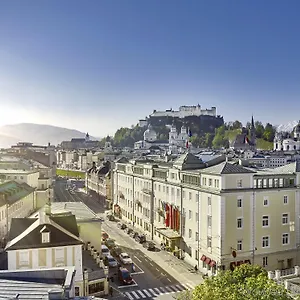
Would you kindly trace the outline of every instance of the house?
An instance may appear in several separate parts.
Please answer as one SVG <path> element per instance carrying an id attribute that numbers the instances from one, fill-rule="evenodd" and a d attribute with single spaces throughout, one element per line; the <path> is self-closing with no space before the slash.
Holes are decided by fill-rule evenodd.
<path id="1" fill-rule="evenodd" d="M 33 269 L 40 269 L 75 266 L 74 287 L 76 296 L 80 296 L 84 295 L 84 284 L 82 266 L 82 249 L 83 241 L 79 238 L 79 234 L 76 220 L 74 215 L 62 216 L 52 216 L 49 211 L 49 207 L 44 211 L 40 212 L 38 218 L 16 218 L 12 219 L 10 231 L 9 230 L 8 242 L 5 248 L 8 258 L 8 270 Z"/>
<path id="2" fill-rule="evenodd" d="M 15 181 L 8 181 L 0 185 L 0 237 L 1 239 L 5 238 L 10 228 L 11 224 L 12 218 L 20 218 L 29 216 L 33 212 L 35 208 L 35 204 L 34 189 L 25 183 L 19 183 Z"/>

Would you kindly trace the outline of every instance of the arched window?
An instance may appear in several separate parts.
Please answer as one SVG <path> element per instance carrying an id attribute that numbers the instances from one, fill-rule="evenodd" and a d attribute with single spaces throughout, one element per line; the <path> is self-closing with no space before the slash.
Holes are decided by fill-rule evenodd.
<path id="1" fill-rule="evenodd" d="M 276 147 L 277 150 L 278 148 L 278 144 L 277 142 L 275 147 Z"/>
<path id="2" fill-rule="evenodd" d="M 289 150 L 289 145 L 287 145 L 287 150 Z"/>

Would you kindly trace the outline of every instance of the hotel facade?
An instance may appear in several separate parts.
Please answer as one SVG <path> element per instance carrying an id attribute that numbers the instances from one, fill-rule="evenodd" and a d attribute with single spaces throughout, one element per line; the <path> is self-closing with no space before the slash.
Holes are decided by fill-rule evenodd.
<path id="1" fill-rule="evenodd" d="M 299 263 L 299 216 L 300 212 L 299 195 L 300 165 L 296 162 L 279 168 L 262 170 L 254 170 L 228 161 L 205 163 L 190 153 L 186 153 L 173 163 L 158 163 L 154 161 L 129 161 L 123 158 L 116 161 L 113 173 L 113 183 L 114 211 L 126 222 L 131 223 L 135 230 L 145 233 L 150 238 L 159 243 L 165 243 L 168 249 L 183 258 L 193 266 L 197 266 L 199 270 L 210 275 L 214 274 L 220 269 L 233 269 L 238 265 L 245 263 L 258 264 L 269 270 L 292 268 Z"/>

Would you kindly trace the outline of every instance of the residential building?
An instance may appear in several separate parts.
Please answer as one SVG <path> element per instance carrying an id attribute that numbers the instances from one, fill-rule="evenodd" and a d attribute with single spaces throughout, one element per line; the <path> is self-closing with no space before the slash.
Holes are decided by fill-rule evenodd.
<path id="1" fill-rule="evenodd" d="M 20 183 L 13 181 L 7 181 L 7 182 L 0 184 L 0 240 L 4 241 L 10 229 L 12 218 L 18 218 L 27 217 L 35 210 L 36 206 L 36 201 L 34 192 L 34 188 L 31 187 L 25 183 L 20 184 Z"/>
<path id="2" fill-rule="evenodd" d="M 5 248 L 8 256 L 8 270 L 53 268 L 60 267 L 75 266 L 74 287 L 76 296 L 85 295 L 84 288 L 82 261 L 82 249 L 83 241 L 79 238 L 79 234 L 75 216 L 71 215 L 67 216 L 51 216 L 47 210 L 39 214 L 38 218 L 16 218 L 12 219 L 11 227 L 9 233 L 8 242 Z"/>
<path id="3" fill-rule="evenodd" d="M 229 161 L 220 162 L 209 166 L 201 160 L 188 152 L 172 163 L 165 163 L 153 161 L 129 161 L 123 158 L 116 161 L 114 171 L 114 211 L 123 219 L 129 222 L 137 229 L 144 231 L 150 239 L 165 243 L 170 249 L 203 272 L 213 274 L 219 269 L 232 269 L 237 265 L 247 262 L 261 265 L 269 270 L 282 269 L 293 267 L 297 260 L 299 240 L 299 226 L 300 202 L 298 190 L 300 175 L 300 164 L 296 162 L 282 167 L 266 170 L 257 170 L 245 167 Z"/>

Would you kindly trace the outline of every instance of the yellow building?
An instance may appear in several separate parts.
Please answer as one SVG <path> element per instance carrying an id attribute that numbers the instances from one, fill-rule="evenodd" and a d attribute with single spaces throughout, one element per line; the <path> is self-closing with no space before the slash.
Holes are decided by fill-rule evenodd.
<path id="1" fill-rule="evenodd" d="M 186 153 L 172 163 L 161 163 L 153 161 L 129 161 L 123 158 L 116 162 L 114 171 L 114 203 L 121 212 L 122 219 L 131 223 L 133 227 L 144 232 L 149 238 L 163 243 L 177 254 L 181 256 L 193 266 L 197 265 L 200 270 L 209 274 L 214 274 L 219 269 L 231 269 L 242 263 L 253 263 L 261 265 L 270 270 L 291 268 L 298 263 L 297 258 L 299 238 L 299 197 L 298 188 L 300 176 L 300 168 L 297 162 L 278 168 L 258 171 L 254 169 L 246 168 L 236 163 L 228 161 L 213 161 L 205 163 L 190 153 Z"/>

